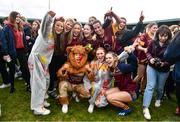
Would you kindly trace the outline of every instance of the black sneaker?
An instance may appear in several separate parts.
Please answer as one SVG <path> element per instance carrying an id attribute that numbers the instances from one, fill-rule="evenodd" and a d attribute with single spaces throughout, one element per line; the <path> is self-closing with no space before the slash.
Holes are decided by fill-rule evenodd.
<path id="1" fill-rule="evenodd" d="M 56 92 L 56 90 L 52 91 L 50 91 L 48 92 L 50 97 L 52 97 L 54 99 L 59 99 L 59 96 Z"/>
<path id="2" fill-rule="evenodd" d="M 15 88 L 10 88 L 10 94 L 13 94 L 15 92 Z"/>
<path id="3" fill-rule="evenodd" d="M 30 85 L 27 85 L 26 87 L 26 91 L 31 92 L 31 90 Z"/>

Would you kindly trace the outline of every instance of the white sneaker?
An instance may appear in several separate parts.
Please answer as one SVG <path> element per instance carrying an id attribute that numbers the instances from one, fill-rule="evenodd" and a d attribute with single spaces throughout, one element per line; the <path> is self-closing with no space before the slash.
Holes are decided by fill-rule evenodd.
<path id="1" fill-rule="evenodd" d="M 68 105 L 67 104 L 63 104 L 62 108 L 62 112 L 65 113 L 69 112 L 68 111 Z"/>
<path id="2" fill-rule="evenodd" d="M 79 100 L 78 96 L 76 96 L 75 99 L 76 102 L 80 102 L 80 98 Z"/>
<path id="3" fill-rule="evenodd" d="M 50 114 L 50 110 L 49 110 L 45 108 L 41 108 L 40 110 L 34 110 L 34 114 L 37 115 L 46 115 Z"/>
<path id="4" fill-rule="evenodd" d="M 49 107 L 50 105 L 51 104 L 46 101 L 48 100 L 45 100 L 44 103 L 44 107 Z"/>
<path id="5" fill-rule="evenodd" d="M 88 112 L 91 113 L 93 113 L 94 107 L 93 103 L 92 105 L 91 103 L 88 108 Z"/>
<path id="6" fill-rule="evenodd" d="M 73 98 L 75 98 L 77 94 L 75 93 L 77 92 L 73 92 L 72 95 Z"/>
<path id="7" fill-rule="evenodd" d="M 161 105 L 161 100 L 156 100 L 155 103 L 155 107 L 160 107 Z"/>
<path id="8" fill-rule="evenodd" d="M 145 119 L 150 120 L 151 118 L 151 116 L 148 108 L 143 108 L 143 112 L 144 116 Z"/>
<path id="9" fill-rule="evenodd" d="M 77 93 L 73 92 L 72 97 L 76 99 L 75 100 L 76 102 L 80 102 L 80 100 L 77 95 Z"/>
<path id="10" fill-rule="evenodd" d="M 23 80 L 23 78 L 22 77 L 18 77 L 18 80 Z"/>
<path id="11" fill-rule="evenodd" d="M 0 89 L 1 89 L 5 88 L 10 87 L 10 83 L 6 84 L 3 83 L 0 87 Z"/>
<path id="12" fill-rule="evenodd" d="M 50 96 L 46 93 L 45 95 L 45 99 L 48 99 L 49 97 Z"/>

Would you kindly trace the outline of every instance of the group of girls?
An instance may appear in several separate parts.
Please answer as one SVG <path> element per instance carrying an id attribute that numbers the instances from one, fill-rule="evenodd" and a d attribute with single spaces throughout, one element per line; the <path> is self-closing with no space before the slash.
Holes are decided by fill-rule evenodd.
<path id="1" fill-rule="evenodd" d="M 78 22 L 71 19 L 66 20 L 62 17 L 55 17 L 55 12 L 51 11 L 47 12 L 42 21 L 38 36 L 30 53 L 28 59 L 28 65 L 24 61 L 26 60 L 19 60 L 22 65 L 23 76 L 29 76 L 25 78 L 28 85 L 31 85 L 31 110 L 33 110 L 35 114 L 42 115 L 46 115 L 50 114 L 50 110 L 46 108 L 51 105 L 47 101 L 47 93 L 57 99 L 60 97 L 56 93 L 56 86 L 58 79 L 56 75 L 57 70 L 66 62 L 67 58 L 66 48 L 69 46 L 80 45 L 86 46 L 89 45 L 93 50 L 89 53 L 88 60 L 96 78 L 93 82 L 87 80 L 84 82 L 89 82 L 90 86 L 88 89 L 91 94 L 89 101 L 88 113 L 92 113 L 95 106 L 100 107 L 105 107 L 109 103 L 121 109 L 118 115 L 124 116 L 131 112 L 133 109 L 126 104 L 136 100 L 138 95 L 138 84 L 140 81 L 140 91 L 144 94 L 143 103 L 143 114 L 146 119 L 150 120 L 151 116 L 149 109 L 155 87 L 157 92 L 157 96 L 155 104 L 156 107 L 160 107 L 164 90 L 164 86 L 169 73 L 170 66 L 172 63 L 164 57 L 164 53 L 169 44 L 172 37 L 172 34 L 168 26 L 163 25 L 158 28 L 157 23 L 151 23 L 146 26 L 145 33 L 139 34 L 140 31 L 143 24 L 144 17 L 141 13 L 138 24 L 131 30 L 127 30 L 126 25 L 126 19 L 122 17 L 119 17 L 111 10 L 105 14 L 105 21 L 103 25 L 101 22 L 94 17 L 89 17 L 89 23 L 84 25 L 84 27 Z M 15 43 L 12 43 L 15 47 L 10 46 L 10 48 L 4 43 L 4 55 L 3 57 L 5 61 L 10 55 L 12 64 L 9 64 L 9 67 L 14 67 L 15 62 L 14 57 L 17 55 L 19 59 L 24 57 L 23 49 L 25 48 L 20 37 L 21 33 L 16 31 L 10 33 L 18 38 Z M 19 13 L 13 13 L 15 18 L 18 18 Z M 14 28 L 14 25 L 9 24 L 9 29 Z M 14 92 L 13 81 L 12 83 L 11 92 Z M 10 72 L 14 73 L 14 68 L 10 68 Z M 117 21 L 114 23 L 112 17 Z M 29 70 L 27 69 L 27 65 L 29 66 Z M 6 32 L 9 32 L 7 27 Z M 16 55 L 15 55 L 14 50 L 16 50 Z"/>

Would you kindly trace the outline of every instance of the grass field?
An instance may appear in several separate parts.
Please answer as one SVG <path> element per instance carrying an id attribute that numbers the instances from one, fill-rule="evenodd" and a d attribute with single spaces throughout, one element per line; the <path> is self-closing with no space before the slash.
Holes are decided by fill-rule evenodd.
<path id="1" fill-rule="evenodd" d="M 47 100 L 51 103 L 50 109 L 52 114 L 45 116 L 40 116 L 34 115 L 32 111 L 30 109 L 30 93 L 25 91 L 24 82 L 25 81 L 16 81 L 15 84 L 16 92 L 13 94 L 9 94 L 9 88 L 1 89 L 0 90 L 0 96 L 1 112 L 0 121 L 145 121 L 145 120 L 142 113 L 142 96 L 138 97 L 140 98 L 134 102 L 130 104 L 129 104 L 133 109 L 132 113 L 128 115 L 123 117 L 117 115 L 118 111 L 120 111 L 116 108 L 110 105 L 104 108 L 95 108 L 94 113 L 91 114 L 87 112 L 88 104 L 88 100 L 86 99 L 81 100 L 80 103 L 77 103 L 73 100 L 70 102 L 69 111 L 66 115 L 61 112 L 61 107 L 58 103 L 58 102 L 51 99 Z M 165 99 L 162 104 L 163 105 L 159 108 L 155 108 L 154 105 L 154 100 L 153 100 L 151 105 L 150 110 L 152 117 L 152 121 L 180 121 L 180 117 L 178 117 L 174 115 L 174 111 L 176 106 L 175 100 L 175 96 L 173 94 L 173 99 L 171 100 Z"/>

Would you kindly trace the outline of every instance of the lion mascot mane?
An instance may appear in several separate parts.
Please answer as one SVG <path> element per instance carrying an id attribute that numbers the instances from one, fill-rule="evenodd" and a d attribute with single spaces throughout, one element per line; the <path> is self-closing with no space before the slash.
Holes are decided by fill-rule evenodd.
<path id="1" fill-rule="evenodd" d="M 85 75 L 92 81 L 94 80 L 94 75 L 92 69 L 91 69 L 89 64 L 87 61 L 88 53 L 89 53 L 91 49 L 87 47 L 84 47 L 80 45 L 75 45 L 77 46 L 71 46 L 66 49 L 68 55 L 68 59 L 66 63 L 59 69 L 57 73 L 57 77 L 60 79 L 59 86 L 59 90 L 60 96 L 59 101 L 61 105 L 62 103 L 62 112 L 67 114 L 69 101 L 68 95 L 68 91 L 72 91 L 77 94 L 77 96 L 88 98 L 90 97 L 90 95 L 89 91 L 84 88 L 84 86 L 83 79 Z"/>

